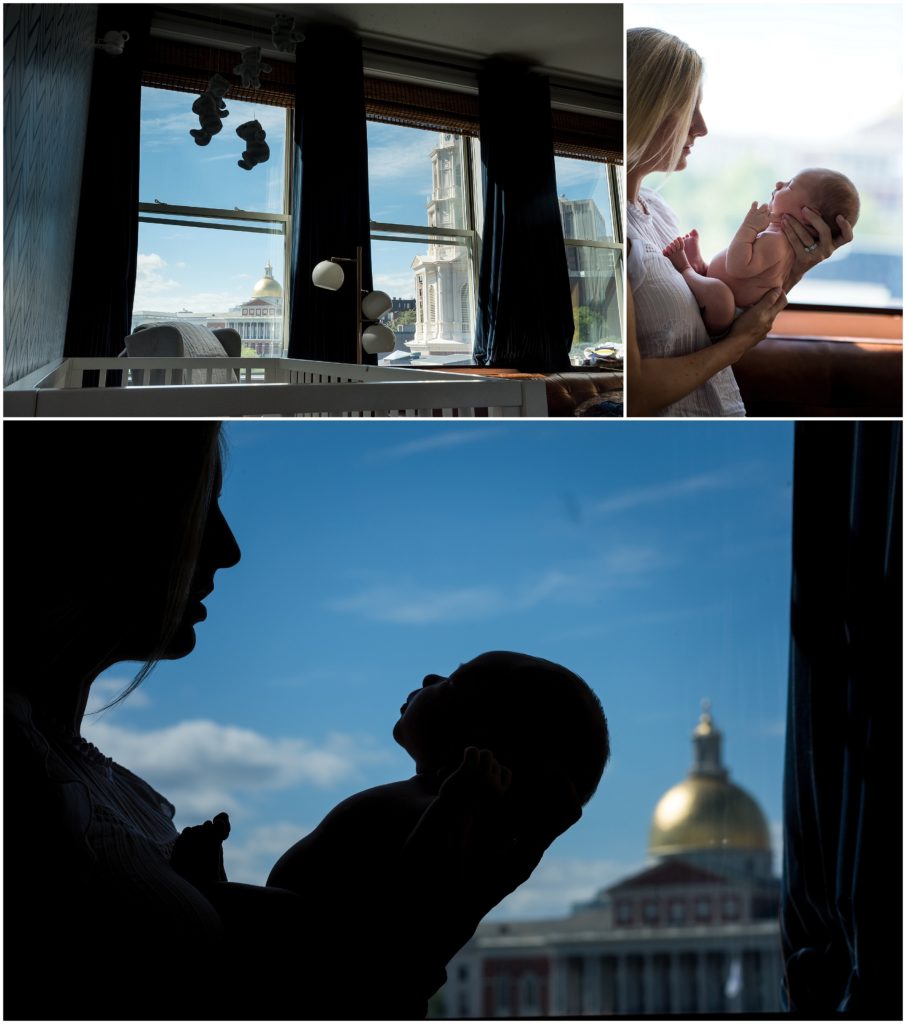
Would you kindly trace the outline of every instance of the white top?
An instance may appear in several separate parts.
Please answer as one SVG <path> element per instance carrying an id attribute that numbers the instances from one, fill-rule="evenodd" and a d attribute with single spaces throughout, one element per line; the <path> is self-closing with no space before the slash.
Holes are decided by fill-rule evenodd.
<path id="1" fill-rule="evenodd" d="M 145 782 L 111 760 L 80 736 L 36 722 L 29 701 L 17 693 L 5 694 L 5 717 L 23 741 L 30 764 L 15 767 L 30 774 L 32 784 L 45 785 L 60 813 L 60 837 L 85 866 L 81 875 L 85 888 L 84 896 L 87 907 L 98 899 L 105 906 L 115 905 L 121 914 L 139 913 L 151 922 L 171 928 L 184 940 L 210 943 L 221 935 L 220 917 L 208 900 L 170 867 L 170 857 L 177 834 L 173 821 L 174 806 Z"/>
<path id="2" fill-rule="evenodd" d="M 627 264 L 627 274 L 632 291 L 638 345 L 642 357 L 669 357 L 690 354 L 711 344 L 695 298 L 682 277 L 663 253 L 663 248 L 681 234 L 674 213 L 656 192 L 642 188 L 639 196 L 644 206 L 628 203 L 627 236 L 631 243 Z M 689 394 L 661 410 L 657 415 L 682 417 L 745 416 L 745 408 L 731 368 L 726 367 Z"/>

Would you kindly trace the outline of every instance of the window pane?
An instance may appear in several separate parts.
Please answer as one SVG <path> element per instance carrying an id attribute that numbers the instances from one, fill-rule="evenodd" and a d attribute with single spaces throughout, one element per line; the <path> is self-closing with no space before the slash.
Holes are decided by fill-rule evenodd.
<path id="1" fill-rule="evenodd" d="M 873 307 L 902 305 L 902 5 L 849 4 L 819 8 L 809 4 L 786 4 L 782 9 L 783 35 L 790 40 L 808 40 L 808 48 L 821 55 L 821 67 L 846 70 L 821 76 L 820 86 L 809 60 L 782 61 L 782 72 L 761 76 L 753 89 L 739 75 L 740 61 L 749 62 L 746 41 L 765 30 L 765 7 L 751 4 L 633 4 L 626 7 L 627 26 L 653 26 L 678 36 L 700 53 L 706 67 L 701 108 L 709 133 L 696 141 L 686 169 L 662 180 L 663 196 L 678 215 L 680 232 L 698 228 L 706 261 L 727 246 L 753 200 L 767 203 L 776 180 L 787 180 L 806 167 L 828 167 L 848 175 L 861 194 L 861 213 L 853 242 L 811 271 L 791 292 L 790 301 Z M 657 175 L 645 179 L 645 184 L 658 187 Z"/>
<path id="2" fill-rule="evenodd" d="M 368 122 L 370 216 L 374 222 L 444 227 L 469 229 L 464 167 L 465 140 L 460 136 L 373 122 Z"/>
<path id="3" fill-rule="evenodd" d="M 562 157 L 555 157 L 556 179 L 565 238 L 595 241 L 615 241 L 613 218 L 613 204 L 608 183 L 607 164 Z"/>
<path id="4" fill-rule="evenodd" d="M 622 264 L 619 250 L 597 248 L 567 244 L 566 249 L 569 270 L 575 330 L 570 356 L 571 364 L 579 365 L 594 364 L 593 350 L 612 357 L 621 355 Z"/>
<path id="5" fill-rule="evenodd" d="M 283 292 L 284 236 L 237 231 L 140 222 L 139 228 L 138 265 L 132 325 L 172 319 L 180 319 L 214 328 L 229 327 L 238 330 L 243 340 L 243 354 L 277 356 L 283 352 Z"/>
<path id="6" fill-rule="evenodd" d="M 188 132 L 199 127 L 199 118 L 192 110 L 195 94 L 146 87 L 142 89 L 140 193 L 141 202 L 153 203 L 156 199 L 165 204 L 278 213 L 284 213 L 284 154 L 286 127 L 286 109 L 263 104 L 259 105 L 225 99 L 228 115 L 224 120 L 222 130 L 205 146 L 198 146 Z M 271 157 L 248 171 L 237 165 L 247 145 L 236 133 L 236 127 L 250 120 L 258 120 L 265 130 Z"/>
<path id="7" fill-rule="evenodd" d="M 379 360 L 386 364 L 403 364 L 419 361 L 438 363 L 467 362 L 471 358 L 474 321 L 471 288 L 471 270 L 468 246 L 434 242 L 427 240 L 423 242 L 372 240 L 373 287 L 388 293 L 394 300 L 394 308 L 382 319 L 396 334 L 396 349 Z"/>

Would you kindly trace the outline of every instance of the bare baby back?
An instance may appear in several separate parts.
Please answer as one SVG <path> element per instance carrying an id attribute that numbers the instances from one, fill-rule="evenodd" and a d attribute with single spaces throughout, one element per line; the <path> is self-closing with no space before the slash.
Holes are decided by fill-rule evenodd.
<path id="1" fill-rule="evenodd" d="M 792 267 L 794 260 L 793 250 L 783 232 L 769 228 L 757 235 L 753 245 L 753 263 L 756 259 L 763 268 L 753 275 L 744 276 L 730 272 L 734 269 L 732 258 L 728 261 L 728 248 L 713 257 L 708 265 L 708 276 L 723 281 L 732 291 L 737 307 L 743 309 L 755 304 L 772 288 L 782 287 Z"/>

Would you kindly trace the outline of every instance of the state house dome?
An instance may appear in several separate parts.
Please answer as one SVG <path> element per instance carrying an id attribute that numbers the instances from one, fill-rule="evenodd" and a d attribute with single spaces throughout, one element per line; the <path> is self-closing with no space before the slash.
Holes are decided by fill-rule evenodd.
<path id="1" fill-rule="evenodd" d="M 260 279 L 255 285 L 252 291 L 252 298 L 273 298 L 277 299 L 282 298 L 282 287 L 273 277 L 271 264 L 269 260 L 265 267 L 265 276 Z"/>
<path id="2" fill-rule="evenodd" d="M 770 835 L 766 819 L 756 800 L 740 787 L 731 782 L 721 760 L 722 735 L 715 727 L 706 701 L 703 712 L 693 735 L 695 760 L 687 778 L 667 791 L 658 801 L 652 819 L 649 838 L 649 853 L 657 857 L 691 853 L 695 851 L 759 851 L 770 854 Z"/>

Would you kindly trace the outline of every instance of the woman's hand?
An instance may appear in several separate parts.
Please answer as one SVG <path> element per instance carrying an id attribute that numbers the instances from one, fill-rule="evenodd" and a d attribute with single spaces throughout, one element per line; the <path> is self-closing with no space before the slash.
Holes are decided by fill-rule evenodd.
<path id="1" fill-rule="evenodd" d="M 793 249 L 795 260 L 792 268 L 784 284 L 784 291 L 788 292 L 802 277 L 806 272 L 833 254 L 837 248 L 852 241 L 853 237 L 853 229 L 849 222 L 840 214 L 835 219 L 841 233 L 835 241 L 832 237 L 831 228 L 818 213 L 807 207 L 802 207 L 802 216 L 811 229 L 796 218 L 783 214 L 783 230 Z"/>
<path id="2" fill-rule="evenodd" d="M 759 302 L 745 310 L 735 321 L 731 330 L 717 345 L 732 344 L 739 350 L 738 358 L 765 338 L 769 332 L 778 313 L 787 305 L 788 299 L 783 289 L 775 288 L 766 293 Z"/>

